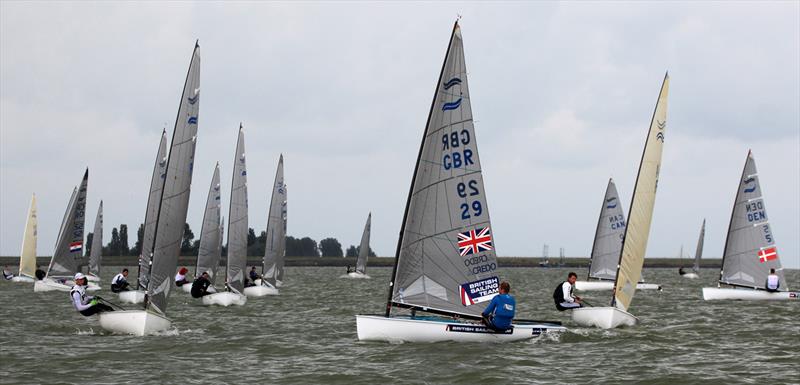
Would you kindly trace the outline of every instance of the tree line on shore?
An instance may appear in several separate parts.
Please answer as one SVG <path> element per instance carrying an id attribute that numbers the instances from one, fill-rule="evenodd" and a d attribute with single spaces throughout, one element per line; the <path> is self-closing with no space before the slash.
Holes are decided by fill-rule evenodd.
<path id="1" fill-rule="evenodd" d="M 361 246 L 351 245 L 345 250 L 340 242 L 336 238 L 330 237 L 317 241 L 309 237 L 296 238 L 292 236 L 286 236 L 286 255 L 300 257 L 319 257 L 323 256 L 330 257 L 356 257 Z M 111 234 L 111 238 L 107 244 L 103 246 L 102 254 L 108 256 L 135 256 L 140 254 L 144 228 L 141 223 L 137 231 L 137 240 L 131 248 L 128 236 L 128 228 L 126 224 L 122 224 L 118 227 L 113 227 Z M 262 230 L 258 236 L 253 228 L 249 228 L 247 240 L 248 246 L 248 256 L 255 256 L 264 255 L 266 246 L 266 232 Z M 180 254 L 184 256 L 197 256 L 199 248 L 199 238 L 195 240 L 195 236 L 188 223 L 185 225 Z M 89 232 L 87 236 L 85 249 L 87 256 L 91 251 L 93 233 Z M 223 245 L 222 256 L 227 255 L 227 246 Z M 371 248 L 368 254 L 372 257 L 377 256 Z"/>

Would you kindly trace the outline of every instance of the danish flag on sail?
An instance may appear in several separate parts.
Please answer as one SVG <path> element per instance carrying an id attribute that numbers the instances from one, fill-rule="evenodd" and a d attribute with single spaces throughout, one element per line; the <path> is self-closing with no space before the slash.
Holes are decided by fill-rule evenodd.
<path id="1" fill-rule="evenodd" d="M 478 228 L 461 233 L 458 234 L 458 245 L 461 257 L 483 251 L 489 251 L 493 248 L 491 232 L 489 227 Z"/>
<path id="2" fill-rule="evenodd" d="M 767 261 L 774 260 L 778 258 L 776 247 L 773 246 L 768 248 L 762 249 L 758 252 L 758 255 L 760 263 L 766 263 Z"/>

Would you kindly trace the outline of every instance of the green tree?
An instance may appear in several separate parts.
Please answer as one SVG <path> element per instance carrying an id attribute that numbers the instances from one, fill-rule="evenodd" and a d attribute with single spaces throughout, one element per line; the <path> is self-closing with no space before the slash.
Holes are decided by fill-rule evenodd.
<path id="1" fill-rule="evenodd" d="M 108 244 L 106 249 L 103 254 L 106 255 L 120 255 L 120 238 L 118 228 L 114 227 L 111 234 L 111 239 Z"/>
<path id="2" fill-rule="evenodd" d="M 346 257 L 357 257 L 358 255 L 358 250 L 355 245 L 350 245 L 346 251 Z"/>
<path id="3" fill-rule="evenodd" d="M 248 245 L 248 256 L 262 256 L 265 254 L 266 242 L 266 231 L 261 231 L 258 237 L 255 237 L 253 243 Z"/>
<path id="4" fill-rule="evenodd" d="M 343 255 L 342 247 L 340 243 L 337 239 L 329 237 L 329 238 L 324 239 L 319 242 L 319 248 L 322 256 L 342 257 Z"/>
<path id="5" fill-rule="evenodd" d="M 130 255 L 130 250 L 128 240 L 128 230 L 126 224 L 121 224 L 119 229 L 120 245 L 120 255 Z"/>
<path id="6" fill-rule="evenodd" d="M 133 247 L 130 251 L 130 255 L 134 255 L 137 256 L 141 254 L 143 237 L 144 233 L 144 225 L 142 224 L 141 223 L 137 231 L 137 240 Z"/>
<path id="7" fill-rule="evenodd" d="M 194 235 L 188 223 L 185 223 L 184 229 L 184 233 L 181 244 L 180 255 L 189 256 L 193 255 L 192 253 L 193 249 L 193 245 Z"/>

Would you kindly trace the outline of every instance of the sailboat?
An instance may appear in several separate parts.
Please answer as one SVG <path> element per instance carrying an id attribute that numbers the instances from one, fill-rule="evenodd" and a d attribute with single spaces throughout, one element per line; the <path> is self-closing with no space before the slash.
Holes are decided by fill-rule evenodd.
<path id="1" fill-rule="evenodd" d="M 767 215 L 753 153 L 749 151 L 747 157 L 736 195 L 724 249 L 723 258 L 718 287 L 714 288 L 704 287 L 702 291 L 704 300 L 799 300 L 800 292 L 788 290 L 773 233 Z M 774 269 L 780 280 L 779 292 L 766 291 L 765 284 L 771 269 Z"/>
<path id="2" fill-rule="evenodd" d="M 12 278 L 12 282 L 17 282 L 32 283 L 36 280 L 35 273 L 37 266 L 36 256 L 37 238 L 37 229 L 38 225 L 36 203 L 36 198 L 34 193 L 32 196 L 24 231 L 19 264 L 19 274 Z"/>
<path id="3" fill-rule="evenodd" d="M 198 254 L 195 271 L 195 277 L 199 277 L 204 272 L 208 273 L 211 284 L 208 289 L 210 293 L 215 291 L 214 285 L 221 256 L 220 214 L 221 210 L 220 177 L 219 162 L 215 166 L 205 208 L 201 230 Z M 192 284 L 181 285 L 184 292 L 191 292 Z"/>
<path id="4" fill-rule="evenodd" d="M 100 313 L 99 323 L 102 328 L 111 332 L 132 334 L 140 336 L 166 330 L 171 327 L 171 321 L 166 315 L 169 293 L 174 286 L 173 279 L 185 226 L 188 207 L 195 155 L 200 97 L 200 59 L 199 44 L 195 44 L 181 97 L 169 153 L 166 163 L 165 179 L 161 193 L 156 197 L 160 202 L 155 219 L 155 234 L 150 244 L 143 244 L 143 254 L 152 249 L 145 302 L 142 309 Z"/>
<path id="5" fill-rule="evenodd" d="M 240 123 L 234 162 L 229 213 L 228 234 L 228 246 L 226 276 L 226 291 L 222 291 L 202 297 L 202 304 L 207 305 L 218 305 L 222 306 L 243 305 L 247 302 L 247 297 L 243 294 L 244 286 L 244 275 L 246 271 L 248 223 L 247 183 L 244 138 L 243 128 Z"/>
<path id="6" fill-rule="evenodd" d="M 515 320 L 512 328 L 504 332 L 493 332 L 479 322 L 481 313 L 487 304 L 498 292 L 500 281 L 496 274 L 498 268 L 471 111 L 471 102 L 468 90 L 461 29 L 455 22 L 422 139 L 409 193 L 398 243 L 385 315 L 356 315 L 358 340 L 423 342 L 446 341 L 511 341 L 535 338 L 549 331 L 566 331 L 559 323 Z M 410 314 L 395 314 L 401 309 L 411 310 Z M 431 314 L 419 318 L 417 311 Z"/>
<path id="7" fill-rule="evenodd" d="M 342 277 L 355 278 L 372 278 L 366 274 L 366 264 L 370 249 L 369 245 L 371 226 L 371 213 L 369 213 L 362 236 L 359 248 L 359 253 L 355 269 L 352 271 L 348 270 L 347 274 Z"/>
<path id="8" fill-rule="evenodd" d="M 84 230 L 86 197 L 88 186 L 88 169 L 86 169 L 79 188 L 74 189 L 64 216 L 55 247 L 45 278 L 34 282 L 34 292 L 59 291 L 69 292 L 74 284 L 73 279 L 74 275 L 78 270 L 78 263 L 82 256 L 84 241 Z M 90 283 L 87 287 L 88 291 L 100 290 L 96 284 Z"/>
<path id="9" fill-rule="evenodd" d="M 100 280 L 99 274 L 102 255 L 103 227 L 103 203 L 101 199 L 96 217 L 90 253 L 87 279 L 91 282 L 99 282 Z"/>
<path id="10" fill-rule="evenodd" d="M 286 246 L 287 197 L 287 190 L 284 180 L 284 164 L 282 153 L 279 159 L 272 191 L 267 223 L 265 252 L 262 264 L 262 278 L 255 281 L 253 286 L 244 288 L 244 294 L 249 297 L 259 297 L 267 295 L 279 295 L 278 287 L 281 286 L 282 280 Z"/>
<path id="11" fill-rule="evenodd" d="M 167 140 L 166 131 L 163 130 L 159 144 L 151 178 L 145 217 L 143 225 L 143 234 L 140 253 L 138 263 L 138 272 L 135 290 L 125 291 L 118 293 L 120 302 L 134 304 L 143 303 L 145 298 L 145 292 L 149 282 L 150 264 L 151 266 L 156 227 L 156 223 L 161 203 L 161 197 L 166 177 L 167 153 Z"/>
<path id="12" fill-rule="evenodd" d="M 626 222 L 620 199 L 613 179 L 609 178 L 608 184 L 601 208 L 592 249 L 588 276 L 586 281 L 575 281 L 575 289 L 581 291 L 590 291 L 613 290 L 619 259 L 626 227 Z M 639 282 L 636 288 L 642 290 L 661 290 L 661 285 Z"/>
<path id="13" fill-rule="evenodd" d="M 659 95 L 648 132 L 635 185 L 629 212 L 630 216 L 626 225 L 614 285 L 613 298 L 609 307 L 580 307 L 572 310 L 572 320 L 581 326 L 593 326 L 605 329 L 614 328 L 623 325 L 632 326 L 639 322 L 637 318 L 627 311 L 635 293 L 641 274 L 648 241 L 660 170 L 666 125 L 667 105 L 669 86 L 669 77 L 666 73 Z"/>
<path id="14" fill-rule="evenodd" d="M 700 260 L 702 257 L 703 248 L 705 231 L 706 222 L 704 218 L 701 228 L 696 250 L 692 272 L 680 274 L 683 278 L 695 279 L 699 278 Z M 681 250 L 681 258 L 682 256 L 682 248 Z M 682 266 L 681 269 L 682 272 Z"/>

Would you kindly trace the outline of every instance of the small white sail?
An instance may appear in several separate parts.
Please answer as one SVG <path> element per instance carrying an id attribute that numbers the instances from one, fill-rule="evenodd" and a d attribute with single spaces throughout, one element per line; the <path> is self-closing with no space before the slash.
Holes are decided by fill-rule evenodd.
<path id="1" fill-rule="evenodd" d="M 31 200 L 25 227 L 20 257 L 19 275 L 29 277 L 35 279 L 37 246 L 37 230 L 38 224 L 35 193 L 33 194 Z"/>
<path id="2" fill-rule="evenodd" d="M 356 272 L 360 273 L 365 274 L 366 272 L 367 259 L 369 255 L 370 248 L 369 244 L 371 231 L 371 213 L 369 213 L 362 235 L 362 237 L 359 248 L 359 253 L 356 265 Z"/>
<path id="3" fill-rule="evenodd" d="M 700 265 L 700 261 L 702 257 L 704 242 L 706 220 L 704 219 L 702 224 L 701 229 L 698 240 L 697 245 L 693 267 L 694 273 L 699 273 Z"/>
<path id="4" fill-rule="evenodd" d="M 103 231 L 103 202 L 101 199 L 99 206 L 95 222 L 89 260 L 89 273 L 95 277 L 99 277 L 101 259 L 102 257 Z"/>

